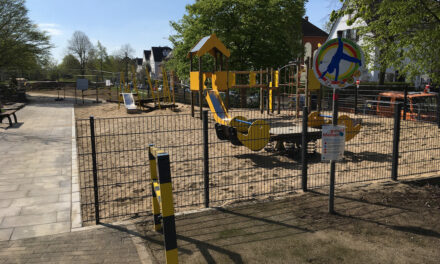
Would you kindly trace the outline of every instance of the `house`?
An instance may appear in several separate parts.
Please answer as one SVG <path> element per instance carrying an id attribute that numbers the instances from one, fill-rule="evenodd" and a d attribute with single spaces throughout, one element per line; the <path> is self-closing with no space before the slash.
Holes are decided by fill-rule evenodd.
<path id="1" fill-rule="evenodd" d="M 141 58 L 135 58 L 134 61 L 135 61 L 136 69 L 136 73 L 140 73 L 142 71 L 143 67 L 143 59 Z"/>
<path id="2" fill-rule="evenodd" d="M 162 76 L 162 69 L 161 67 L 164 60 L 170 53 L 172 49 L 168 47 L 152 47 L 151 49 L 150 62 L 151 70 L 151 74 L 153 78 L 161 78 Z"/>
<path id="3" fill-rule="evenodd" d="M 349 39 L 357 43 L 359 46 L 363 46 L 363 38 L 359 33 L 357 29 L 361 26 L 366 26 L 365 22 L 357 20 L 356 22 L 351 25 L 348 25 L 348 21 L 352 18 L 350 14 L 338 18 L 333 24 L 328 38 L 329 39 L 337 38 L 337 32 L 342 30 L 342 37 Z M 362 69 L 360 80 L 363 81 L 374 82 L 378 82 L 380 77 L 379 75 L 378 64 L 370 64 Z M 398 71 L 391 67 L 388 67 L 385 72 L 385 82 L 405 81 L 405 77 L 399 76 Z M 414 81 L 414 85 L 417 87 L 421 87 L 423 82 L 423 78 L 418 75 Z M 377 49 L 374 54 L 370 54 L 370 57 L 373 58 L 379 54 Z"/>
<path id="4" fill-rule="evenodd" d="M 315 51 L 319 48 L 318 46 L 326 41 L 328 37 L 328 34 L 308 21 L 308 16 L 305 16 L 302 20 L 302 43 L 304 47 L 304 58 L 310 57 L 312 58 L 314 54 Z"/>
<path id="5" fill-rule="evenodd" d="M 143 53 L 143 59 L 142 63 L 143 67 L 147 67 L 147 65 L 150 65 L 151 50 L 144 50 Z M 150 66 L 149 71 L 151 71 L 151 67 Z"/>

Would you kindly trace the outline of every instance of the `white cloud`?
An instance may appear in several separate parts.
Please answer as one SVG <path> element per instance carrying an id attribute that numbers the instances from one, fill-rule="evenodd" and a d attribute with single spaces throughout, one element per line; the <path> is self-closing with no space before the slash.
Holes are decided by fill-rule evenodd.
<path id="1" fill-rule="evenodd" d="M 63 32 L 58 24 L 48 23 L 42 23 L 37 26 L 42 30 L 47 32 L 51 35 L 54 36 L 58 36 L 63 34 Z"/>

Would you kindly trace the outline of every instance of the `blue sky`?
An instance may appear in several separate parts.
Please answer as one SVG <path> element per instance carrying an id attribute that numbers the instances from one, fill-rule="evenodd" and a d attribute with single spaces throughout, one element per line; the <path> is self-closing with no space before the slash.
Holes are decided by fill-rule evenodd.
<path id="1" fill-rule="evenodd" d="M 169 24 L 169 20 L 174 21 L 179 20 L 185 12 L 185 5 L 194 3 L 194 0 L 127 0 L 123 1 L 109 0 L 77 0 L 73 1 L 57 0 L 27 0 L 26 5 L 29 10 L 29 18 L 42 29 L 48 32 L 55 47 L 52 51 L 53 57 L 60 63 L 66 52 L 67 42 L 71 37 L 74 31 L 79 30 L 84 32 L 95 45 L 98 40 L 106 47 L 109 54 L 116 52 L 121 46 L 128 43 L 134 48 L 136 57 L 142 57 L 142 50 L 148 49 L 152 46 L 172 46 L 167 37 L 174 32 Z M 306 6 L 306 14 L 312 23 L 322 28 L 328 17 L 329 13 L 340 5 L 338 0 L 309 0 Z"/>

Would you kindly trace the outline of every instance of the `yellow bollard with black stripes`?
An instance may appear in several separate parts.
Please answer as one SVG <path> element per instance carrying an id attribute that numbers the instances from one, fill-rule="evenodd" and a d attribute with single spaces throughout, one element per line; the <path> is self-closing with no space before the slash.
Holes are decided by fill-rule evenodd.
<path id="1" fill-rule="evenodd" d="M 166 263 L 170 264 L 173 263 L 178 263 L 178 257 L 176 233 L 173 201 L 169 154 L 156 148 L 150 144 L 149 149 L 150 175 L 151 177 L 152 199 L 154 230 L 158 231 L 162 230 L 164 237 L 164 244 L 166 252 Z"/>

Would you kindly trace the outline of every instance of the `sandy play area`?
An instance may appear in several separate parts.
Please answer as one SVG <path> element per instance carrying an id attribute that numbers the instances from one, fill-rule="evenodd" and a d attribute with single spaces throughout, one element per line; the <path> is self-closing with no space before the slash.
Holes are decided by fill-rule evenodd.
<path id="1" fill-rule="evenodd" d="M 112 221 L 131 215 L 138 215 L 151 212 L 150 202 L 148 154 L 148 145 L 153 144 L 169 153 L 176 211 L 183 211 L 203 207 L 204 199 L 202 123 L 199 119 L 190 116 L 190 106 L 178 104 L 176 110 L 159 110 L 129 114 L 115 103 L 76 105 L 75 112 L 77 123 L 77 141 L 78 145 L 83 222 L 94 221 L 94 198 L 89 119 L 92 114 L 95 118 L 95 127 L 100 208 L 102 221 Z M 274 144 L 270 143 L 265 150 L 254 152 L 242 146 L 233 146 L 230 142 L 218 140 L 214 128 L 215 122 L 209 112 L 209 166 L 210 206 L 219 206 L 240 200 L 250 200 L 281 196 L 294 192 L 301 188 L 301 161 L 299 153 L 282 153 L 274 151 Z M 393 119 L 375 116 L 346 114 L 362 122 L 361 132 L 352 140 L 346 143 L 344 160 L 337 163 L 336 184 L 391 178 L 393 127 Z M 438 159 L 440 152 L 439 132 L 435 125 L 410 121 L 402 121 L 399 174 L 407 176 L 420 175 L 426 176 L 439 170 Z M 328 185 L 329 164 L 320 161 L 321 139 L 316 142 L 317 153 L 309 158 L 308 181 L 309 188 Z M 272 127 L 300 125 L 301 120 L 293 118 L 293 112 L 283 111 L 281 115 L 236 110 L 230 114 L 244 116 L 250 119 L 265 119 Z"/>

